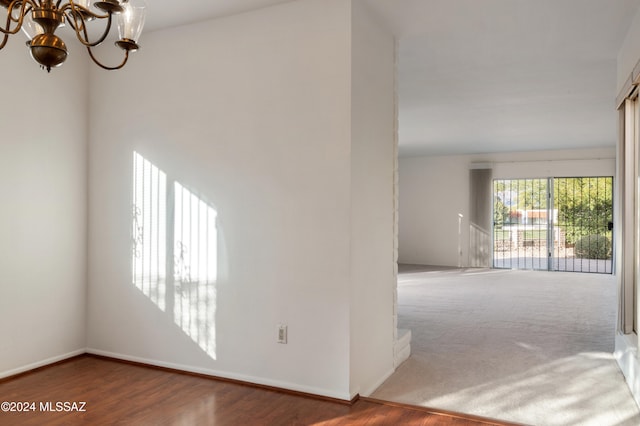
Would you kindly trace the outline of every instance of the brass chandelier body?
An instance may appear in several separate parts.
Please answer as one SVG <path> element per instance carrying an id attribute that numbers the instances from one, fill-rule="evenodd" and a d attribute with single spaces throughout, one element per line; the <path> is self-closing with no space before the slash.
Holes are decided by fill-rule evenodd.
<path id="1" fill-rule="evenodd" d="M 144 23 L 144 7 L 137 7 L 134 11 L 128 0 L 110 0 L 94 1 L 92 10 L 90 0 L 69 0 L 65 3 L 61 0 L 0 0 L 0 5 L 7 9 L 6 26 L 0 28 L 3 34 L 0 49 L 4 48 L 10 35 L 16 34 L 22 29 L 30 39 L 26 44 L 30 49 L 33 59 L 48 71 L 62 64 L 68 56 L 67 47 L 63 40 L 55 34 L 56 30 L 66 23 L 71 27 L 80 43 L 86 47 L 90 57 L 99 66 L 107 70 L 121 69 L 126 63 L 130 53 L 138 49 L 137 39 Z M 105 41 L 112 28 L 113 15 L 120 15 L 119 29 L 120 39 L 114 43 L 124 51 L 124 58 L 120 64 L 113 66 L 104 65 L 96 58 L 92 49 Z M 105 26 L 102 35 L 95 40 L 90 40 L 87 24 L 91 21 L 103 21 Z"/>

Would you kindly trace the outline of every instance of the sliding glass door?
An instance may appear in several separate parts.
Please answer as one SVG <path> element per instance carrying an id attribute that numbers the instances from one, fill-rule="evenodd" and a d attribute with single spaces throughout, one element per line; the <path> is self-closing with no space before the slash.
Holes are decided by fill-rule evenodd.
<path id="1" fill-rule="evenodd" d="M 548 230 L 549 206 L 548 201 L 549 179 L 512 179 L 510 180 L 494 180 L 494 267 L 510 269 L 548 269 Z"/>
<path id="2" fill-rule="evenodd" d="M 612 273 L 613 177 L 578 177 L 573 178 L 515 179 L 494 180 L 494 199 L 493 268 L 570 271 L 579 272 Z"/>
<path id="3" fill-rule="evenodd" d="M 613 188 L 613 177 L 584 177 L 582 178 L 554 178 L 554 210 L 557 214 L 554 230 L 558 234 L 555 240 L 553 255 L 553 270 L 584 272 L 612 273 Z"/>

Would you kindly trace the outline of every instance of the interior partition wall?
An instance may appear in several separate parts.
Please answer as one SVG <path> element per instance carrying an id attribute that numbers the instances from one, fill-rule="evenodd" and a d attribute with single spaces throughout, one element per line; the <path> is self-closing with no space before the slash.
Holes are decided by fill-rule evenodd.
<path id="1" fill-rule="evenodd" d="M 639 193 L 639 183 L 638 156 L 640 152 L 639 136 L 640 118 L 638 103 L 638 88 L 640 84 L 639 35 L 640 27 L 640 13 L 636 15 L 618 54 L 618 90 L 616 103 L 619 119 L 619 126 L 616 157 L 616 180 L 615 191 L 616 199 L 615 218 L 616 252 L 614 270 L 619 291 L 618 327 L 616 335 L 614 355 L 636 401 L 640 406 L 640 353 L 637 333 L 638 325 L 637 297 L 639 250 L 638 222 L 639 212 L 638 199 Z"/>
<path id="2" fill-rule="evenodd" d="M 614 230 L 617 237 L 616 246 L 619 254 L 615 259 L 615 272 L 619 289 L 618 329 L 616 335 L 614 355 L 632 393 L 637 403 L 640 404 L 640 353 L 638 345 L 638 315 L 637 304 L 639 237 L 638 233 L 639 211 L 638 199 L 639 193 L 639 172 L 638 168 L 640 115 L 638 105 L 638 84 L 640 84 L 640 61 L 623 88 L 618 98 L 619 124 L 619 135 L 617 149 L 616 174 L 619 178 L 615 191 L 617 197 L 616 208 L 616 223 L 621 224 Z"/>
<path id="3" fill-rule="evenodd" d="M 494 268 L 566 271 L 611 274 L 613 269 L 613 176 L 597 177 L 575 177 L 520 179 L 502 179 L 494 181 Z"/>

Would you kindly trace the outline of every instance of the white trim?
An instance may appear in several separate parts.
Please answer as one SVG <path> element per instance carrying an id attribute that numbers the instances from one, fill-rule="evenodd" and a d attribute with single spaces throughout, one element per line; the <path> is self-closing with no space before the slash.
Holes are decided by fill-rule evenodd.
<path id="1" fill-rule="evenodd" d="M 257 377 L 238 374 L 198 367 L 132 356 L 106 351 L 91 348 L 87 348 L 86 353 L 127 361 L 167 368 L 188 372 L 226 379 L 234 380 L 299 392 L 322 396 L 345 401 L 351 401 L 351 396 L 346 393 L 340 393 L 325 389 L 308 386 L 302 386 L 288 382 L 273 380 Z"/>
<path id="2" fill-rule="evenodd" d="M 638 348 L 637 337 L 635 334 L 627 335 L 616 332 L 615 345 L 615 349 L 614 356 L 624 376 L 631 393 L 640 408 L 640 363 L 638 357 Z"/>
<path id="3" fill-rule="evenodd" d="M 86 353 L 86 350 L 83 348 L 61 355 L 53 357 L 23 366 L 11 370 L 0 372 L 0 379 L 12 376 L 33 370 L 42 367 L 77 356 Z"/>

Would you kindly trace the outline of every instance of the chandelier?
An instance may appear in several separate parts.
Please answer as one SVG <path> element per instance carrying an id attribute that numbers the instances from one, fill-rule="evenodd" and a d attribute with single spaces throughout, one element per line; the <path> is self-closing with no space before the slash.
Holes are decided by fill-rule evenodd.
<path id="1" fill-rule="evenodd" d="M 27 45 L 34 60 L 49 72 L 54 67 L 60 66 L 67 58 L 67 47 L 63 40 L 55 34 L 56 30 L 68 24 L 74 32 L 79 42 L 87 48 L 89 56 L 99 66 L 108 70 L 120 69 L 126 64 L 130 52 L 134 52 L 139 48 L 137 41 L 144 25 L 145 9 L 145 0 L 68 0 L 63 5 L 63 0 L 0 0 L 0 5 L 7 9 L 6 27 L 0 27 L 3 37 L 0 43 L 0 49 L 4 48 L 10 35 L 18 33 L 21 29 L 28 37 Z M 92 49 L 104 42 L 110 34 L 114 15 L 117 20 L 119 38 L 114 44 L 124 51 L 124 58 L 120 64 L 113 66 L 106 66 L 96 58 Z M 103 32 L 92 40 L 94 32 L 89 30 L 88 24 L 93 21 L 102 21 L 104 27 Z"/>

